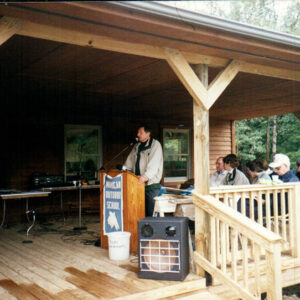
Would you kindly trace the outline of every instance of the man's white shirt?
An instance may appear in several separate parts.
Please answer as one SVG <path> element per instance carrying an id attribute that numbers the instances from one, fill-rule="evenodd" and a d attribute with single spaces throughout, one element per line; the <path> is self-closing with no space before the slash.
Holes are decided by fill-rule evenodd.
<path id="1" fill-rule="evenodd" d="M 220 185 L 221 185 L 221 183 L 226 176 L 227 172 L 226 170 L 220 170 L 222 171 L 217 171 L 213 173 L 210 177 L 210 187 L 216 187 Z"/>

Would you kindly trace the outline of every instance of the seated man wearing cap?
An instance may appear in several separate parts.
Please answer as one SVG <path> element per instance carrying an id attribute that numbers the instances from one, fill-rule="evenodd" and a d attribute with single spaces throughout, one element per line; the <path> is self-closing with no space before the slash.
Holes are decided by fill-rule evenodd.
<path id="1" fill-rule="evenodd" d="M 292 182 L 299 182 L 298 178 L 290 168 L 290 162 L 289 157 L 283 154 L 276 154 L 274 157 L 274 161 L 268 165 L 274 169 L 275 173 L 278 175 L 280 180 L 285 183 Z M 281 195 L 282 194 L 278 193 L 278 211 L 280 215 L 281 213 Z M 275 215 L 274 214 L 273 209 L 273 194 L 271 194 L 270 201 L 271 212 L 271 216 Z M 285 201 L 286 213 L 288 213 L 288 194 L 289 193 L 285 192 Z"/>
<path id="2" fill-rule="evenodd" d="M 299 179 L 290 168 L 290 162 L 289 157 L 283 154 L 276 154 L 274 157 L 274 161 L 268 165 L 275 170 L 275 174 L 276 172 L 279 176 L 279 178 L 282 182 L 286 183 L 287 182 L 297 182 L 300 180 Z"/>

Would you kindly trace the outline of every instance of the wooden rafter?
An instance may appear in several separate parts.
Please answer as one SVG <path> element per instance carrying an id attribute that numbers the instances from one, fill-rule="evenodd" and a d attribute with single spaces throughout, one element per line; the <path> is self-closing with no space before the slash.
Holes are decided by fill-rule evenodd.
<path id="1" fill-rule="evenodd" d="M 254 74 L 283 79 L 286 79 L 296 81 L 300 81 L 300 72 L 288 69 L 277 68 L 268 66 L 249 63 L 245 63 L 242 67 L 240 71 L 246 73 Z"/>
<path id="2" fill-rule="evenodd" d="M 183 56 L 179 51 L 171 49 L 166 49 L 165 53 L 167 61 L 180 80 L 194 99 L 198 104 L 205 108 L 207 111 L 209 108 L 207 101 L 207 97 L 208 95 L 207 90 L 202 83 L 197 77 L 195 73 L 191 67 Z"/>
<path id="3" fill-rule="evenodd" d="M 54 26 L 40 24 L 8 17 L 1 18 L 2 22 L 5 22 L 18 24 L 19 29 L 18 34 L 31 37 L 51 40 L 71 44 L 118 52 L 161 59 L 165 59 L 165 49 L 161 47 L 138 43 L 125 42 L 107 37 L 74 30 L 71 30 Z M 239 71 L 248 73 L 298 81 L 300 81 L 300 71 L 296 71 L 292 70 L 273 67 L 250 63 L 245 63 Z M 228 64 L 230 60 L 223 58 L 182 51 L 181 53 L 190 64 L 206 64 L 210 67 L 224 67 Z"/>
<path id="4" fill-rule="evenodd" d="M 243 62 L 237 61 L 232 61 L 224 70 L 219 73 L 216 77 L 210 84 L 208 88 L 208 98 L 209 108 L 212 106 L 226 88 L 235 77 L 243 66 Z"/>
<path id="5" fill-rule="evenodd" d="M 4 43 L 9 39 L 15 34 L 18 32 L 19 28 L 19 22 L 13 19 L 1 18 L 0 21 L 0 45 L 2 45 Z"/>
<path id="6" fill-rule="evenodd" d="M 243 62 L 237 61 L 231 61 L 225 69 L 219 73 L 216 77 L 211 83 L 207 89 L 196 75 L 193 70 L 189 64 L 183 56 L 178 50 L 170 49 L 166 49 L 166 55 L 168 63 L 195 101 L 207 110 L 211 107 L 230 83 L 238 73 L 242 66 L 243 66 Z"/>

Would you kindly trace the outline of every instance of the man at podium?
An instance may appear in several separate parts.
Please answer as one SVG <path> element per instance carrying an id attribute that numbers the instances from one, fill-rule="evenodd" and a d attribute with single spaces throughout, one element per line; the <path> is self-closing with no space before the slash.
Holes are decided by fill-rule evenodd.
<path id="1" fill-rule="evenodd" d="M 128 157 L 124 165 L 126 169 L 131 171 L 139 177 L 139 184 L 145 183 L 145 202 L 146 216 L 152 216 L 155 202 L 154 197 L 158 196 L 160 191 L 160 182 L 162 177 L 163 169 L 163 154 L 161 145 L 159 141 L 151 137 L 151 127 L 144 125 L 139 127 L 137 132 L 138 142 L 133 148 Z"/>

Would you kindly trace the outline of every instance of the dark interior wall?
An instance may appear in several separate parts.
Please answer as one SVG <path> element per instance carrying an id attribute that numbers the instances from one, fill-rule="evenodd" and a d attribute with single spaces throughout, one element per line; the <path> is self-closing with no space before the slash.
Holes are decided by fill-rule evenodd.
<path id="1" fill-rule="evenodd" d="M 109 105 L 100 98 L 97 99 L 88 95 L 62 93 L 59 89 L 54 92 L 36 88 L 35 93 L 17 89 L 4 92 L 1 99 L 0 124 L 1 139 L 0 162 L 1 173 L 0 180 L 0 188 L 12 188 L 20 190 L 30 190 L 30 175 L 35 172 L 40 172 L 55 175 L 64 175 L 64 124 L 98 125 L 102 126 L 103 163 L 107 169 L 115 167 L 118 163 L 123 164 L 131 148 L 107 165 L 105 164 L 110 160 L 130 143 L 136 135 L 137 127 L 141 122 L 140 116 L 131 115 L 130 111 L 124 110 L 113 104 Z M 32 205 L 40 207 L 40 212 L 51 213 L 59 210 L 59 203 L 58 194 L 44 199 L 29 200 Z M 7 205 L 7 220 L 10 222 L 24 219 L 25 201 L 12 200 Z M 84 191 L 83 208 L 99 212 L 99 190 Z M 64 192 L 64 207 L 74 213 L 78 213 L 78 194 L 73 192 Z M 153 136 L 160 139 L 160 122 L 148 118 L 147 123 L 154 127 Z"/>
<path id="2" fill-rule="evenodd" d="M 131 148 L 131 146 L 117 158 L 110 162 L 118 153 L 132 142 L 136 136 L 138 126 L 146 123 L 153 128 L 153 136 L 162 142 L 162 127 L 176 127 L 179 123 L 192 130 L 192 99 L 184 106 L 185 110 L 183 118 L 177 116 L 182 110 L 183 106 L 171 105 L 169 109 L 162 110 L 160 106 L 155 103 L 161 100 L 154 101 L 152 106 L 145 106 L 142 102 L 133 102 L 111 101 L 110 97 L 96 97 L 95 95 L 83 94 L 73 86 L 70 92 L 62 91 L 59 85 L 52 90 L 39 85 L 30 84 L 30 89 L 20 82 L 16 82 L 16 84 L 2 89 L 0 117 L 1 146 L 0 165 L 1 170 L 0 181 L 0 188 L 13 188 L 23 190 L 30 190 L 30 175 L 34 172 L 40 172 L 55 175 L 64 175 L 64 124 L 98 125 L 102 127 L 102 139 L 103 163 L 106 169 L 114 168 L 118 164 L 123 164 Z M 214 121 L 210 120 L 210 139 L 211 171 L 213 171 L 215 156 L 230 152 L 231 146 L 230 121 Z M 99 211 L 99 191 L 84 191 L 83 209 Z M 8 210 L 9 220 L 17 220 L 24 217 L 24 201 L 12 201 L 7 205 L 14 208 Z M 78 204 L 78 193 L 64 192 L 65 208 L 74 207 L 76 212 Z M 59 207 L 57 202 L 58 197 L 54 194 L 54 199 L 40 199 L 44 212 L 51 212 Z"/>

